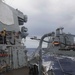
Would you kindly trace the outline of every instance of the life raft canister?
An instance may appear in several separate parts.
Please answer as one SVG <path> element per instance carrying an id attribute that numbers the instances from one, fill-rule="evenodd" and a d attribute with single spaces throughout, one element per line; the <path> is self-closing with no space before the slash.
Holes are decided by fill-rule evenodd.
<path id="1" fill-rule="evenodd" d="M 53 44 L 55 46 L 59 46 L 60 42 L 58 41 L 54 41 Z"/>

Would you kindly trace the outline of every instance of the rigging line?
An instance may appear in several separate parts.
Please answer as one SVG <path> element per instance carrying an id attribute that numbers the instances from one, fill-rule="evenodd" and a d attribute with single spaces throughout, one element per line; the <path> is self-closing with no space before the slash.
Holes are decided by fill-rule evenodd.
<path id="1" fill-rule="evenodd" d="M 58 63 L 62 71 L 63 73 L 64 71 L 62 67 L 58 58 L 57 59 Z"/>
<path id="2" fill-rule="evenodd" d="M 59 60 L 56 58 L 59 65 L 62 72 L 64 72 L 64 71 L 61 65 Z M 54 57 L 56 57 L 58 55 L 54 52 Z M 65 75 L 65 74 L 64 73 L 64 75 Z M 56 55 L 56 56 L 55 56 L 55 55 Z"/>
<path id="3" fill-rule="evenodd" d="M 72 75 L 72 74 L 64 71 L 62 67 L 58 58 L 57 59 L 58 63 L 61 69 L 64 74 L 64 75 L 68 74 L 66 75 Z"/>
<path id="4" fill-rule="evenodd" d="M 64 71 L 62 67 L 58 58 L 57 59 L 57 60 L 61 70 L 64 74 L 64 75 L 68 74 L 66 75 L 73 75 L 70 73 L 68 73 Z M 57 55 L 55 51 L 54 52 L 54 57 L 58 56 Z M 53 45 L 53 47 L 54 47 L 54 46 Z"/>

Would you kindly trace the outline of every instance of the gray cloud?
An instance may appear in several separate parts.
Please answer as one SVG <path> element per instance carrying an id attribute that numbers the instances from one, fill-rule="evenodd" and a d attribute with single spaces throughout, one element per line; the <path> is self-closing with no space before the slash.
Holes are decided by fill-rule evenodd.
<path id="1" fill-rule="evenodd" d="M 28 23 L 27 23 L 24 25 L 28 28 L 29 32 L 28 30 L 30 36 L 33 35 L 37 35 L 39 36 L 49 32 L 53 31 L 58 27 L 64 26 L 62 27 L 64 27 L 66 32 L 73 32 L 71 33 L 75 34 L 74 30 L 75 28 L 75 0 L 21 0 L 17 1 L 19 0 L 13 0 L 15 1 L 12 0 L 12 4 L 11 3 L 10 0 L 6 0 L 8 1 L 10 1 L 6 3 L 11 4 L 11 7 L 12 6 L 21 10 L 23 13 L 28 15 Z"/>

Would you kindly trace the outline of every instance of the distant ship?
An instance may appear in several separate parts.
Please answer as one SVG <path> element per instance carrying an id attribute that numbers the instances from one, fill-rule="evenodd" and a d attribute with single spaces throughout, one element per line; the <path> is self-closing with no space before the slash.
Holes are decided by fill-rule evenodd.
<path id="1" fill-rule="evenodd" d="M 44 75 L 42 74 L 47 75 L 75 75 L 75 57 L 74 59 L 75 55 L 75 44 L 74 39 L 75 35 L 73 35 L 69 33 L 67 34 L 64 32 L 63 31 L 64 28 L 62 27 L 59 28 L 58 29 L 57 27 L 56 32 L 52 32 L 47 34 L 45 34 L 41 37 L 39 45 L 37 49 L 32 55 L 29 60 L 30 60 L 30 63 L 35 64 L 35 62 L 38 66 L 39 70 L 39 75 Z M 42 46 L 43 42 L 44 42 L 48 43 L 47 48 L 42 48 Z M 48 36 L 48 40 L 45 40 L 45 38 L 47 38 Z M 42 68 L 43 66 L 43 70 Z"/>

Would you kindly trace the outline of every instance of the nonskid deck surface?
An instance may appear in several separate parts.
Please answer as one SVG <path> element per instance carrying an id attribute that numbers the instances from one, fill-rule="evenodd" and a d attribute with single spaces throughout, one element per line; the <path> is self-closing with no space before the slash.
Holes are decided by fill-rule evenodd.
<path id="1" fill-rule="evenodd" d="M 13 70 L 4 74 L 1 75 L 29 75 L 29 68 L 27 67 L 25 67 L 20 69 L 14 70 Z"/>
<path id="2" fill-rule="evenodd" d="M 45 61 L 52 61 L 53 62 L 52 67 L 52 69 L 54 73 L 54 75 L 75 75 L 75 60 L 70 59 L 72 58 L 66 57 L 61 57 L 63 58 L 59 57 L 49 56 L 50 57 L 45 57 Z"/>
<path id="3" fill-rule="evenodd" d="M 53 66 L 53 71 L 54 71 L 55 75 L 75 75 L 75 61 L 71 60 L 70 58 L 62 58 L 62 59 L 59 59 L 59 58 L 54 58 L 54 64 L 52 65 Z M 60 62 L 58 63 L 58 61 Z M 60 64 L 59 63 L 60 63 Z"/>

